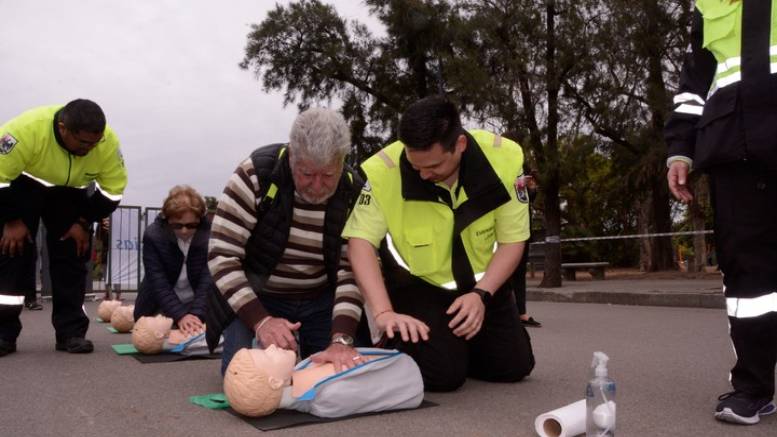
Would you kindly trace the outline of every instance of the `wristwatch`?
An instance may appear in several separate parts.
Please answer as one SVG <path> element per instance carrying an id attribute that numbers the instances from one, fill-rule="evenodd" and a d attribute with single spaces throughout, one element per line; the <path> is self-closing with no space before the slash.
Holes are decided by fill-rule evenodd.
<path id="1" fill-rule="evenodd" d="M 480 288 L 473 288 L 472 291 L 480 296 L 482 302 L 483 302 L 484 306 L 488 306 L 488 304 L 490 301 L 492 297 L 492 293 Z"/>
<path id="2" fill-rule="evenodd" d="M 354 343 L 354 339 L 350 336 L 345 334 L 336 334 L 332 337 L 331 344 L 340 344 L 345 346 L 352 347 Z"/>

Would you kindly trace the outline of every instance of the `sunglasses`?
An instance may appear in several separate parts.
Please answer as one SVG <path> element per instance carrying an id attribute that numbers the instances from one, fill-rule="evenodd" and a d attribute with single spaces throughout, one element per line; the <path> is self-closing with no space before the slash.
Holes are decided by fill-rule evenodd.
<path id="1" fill-rule="evenodd" d="M 170 227 L 176 230 L 180 230 L 185 228 L 188 229 L 192 230 L 197 229 L 198 225 L 199 227 L 199 222 L 195 222 L 191 223 L 169 223 Z"/>

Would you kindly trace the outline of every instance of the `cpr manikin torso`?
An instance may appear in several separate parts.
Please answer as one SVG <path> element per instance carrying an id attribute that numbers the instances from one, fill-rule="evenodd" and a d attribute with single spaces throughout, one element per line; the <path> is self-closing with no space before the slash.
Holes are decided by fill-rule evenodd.
<path id="1" fill-rule="evenodd" d="M 316 364 L 308 359 L 294 366 L 296 356 L 294 352 L 277 348 L 273 345 L 266 349 L 242 349 L 235 355 L 226 371 L 224 381 L 224 392 L 231 406 L 235 411 L 248 416 L 257 417 L 270 414 L 278 408 L 292 409 L 313 414 L 322 417 L 337 417 L 368 412 L 417 407 L 423 399 L 423 385 L 418 367 L 410 357 L 397 351 L 363 348 L 358 349 L 365 361 L 354 368 L 337 373 L 332 363 Z"/>
<path id="2" fill-rule="evenodd" d="M 132 342 L 136 349 L 143 354 L 178 353 L 185 355 L 202 355 L 208 353 L 205 341 L 204 329 L 200 332 L 188 336 L 179 330 L 172 328 L 173 320 L 160 315 L 153 317 L 148 316 L 142 317 L 135 323 L 132 333 Z"/>
<path id="3" fill-rule="evenodd" d="M 134 327 L 134 305 L 130 306 L 119 306 L 111 313 L 110 320 L 111 326 L 117 331 L 121 333 L 129 332 Z"/>
<path id="4" fill-rule="evenodd" d="M 121 301 L 117 300 L 103 300 L 98 306 L 97 312 L 100 319 L 104 322 L 110 322 L 113 311 L 121 305 Z"/>

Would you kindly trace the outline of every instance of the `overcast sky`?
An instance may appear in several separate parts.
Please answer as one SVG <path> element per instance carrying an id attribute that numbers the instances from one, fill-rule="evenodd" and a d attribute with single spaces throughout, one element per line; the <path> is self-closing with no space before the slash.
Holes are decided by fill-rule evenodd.
<path id="1" fill-rule="evenodd" d="M 297 109 L 292 105 L 283 109 L 281 95 L 264 93 L 253 73 L 239 69 L 251 24 L 260 23 L 276 3 L 285 4 L 289 1 L 253 0 L 232 0 L 220 2 L 204 0 L 73 0 L 0 0 L 0 120 L 0 124 L 30 108 L 42 105 L 64 103 L 75 98 L 89 98 L 101 105 L 111 126 L 119 136 L 129 175 L 129 182 L 122 205 L 159 206 L 171 186 L 183 183 L 192 185 L 204 195 L 219 196 L 226 181 L 239 162 L 258 146 L 286 140 Z M 360 0 L 323 0 L 334 5 L 342 16 L 360 20 L 380 32 L 378 25 Z"/>

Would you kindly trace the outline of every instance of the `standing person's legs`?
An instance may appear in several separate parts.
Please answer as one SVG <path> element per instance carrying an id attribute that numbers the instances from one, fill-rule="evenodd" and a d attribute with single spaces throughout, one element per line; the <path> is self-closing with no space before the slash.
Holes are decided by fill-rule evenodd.
<path id="1" fill-rule="evenodd" d="M 508 281 L 513 290 L 521 323 L 525 326 L 532 327 L 540 327 L 543 325 L 532 317 L 528 315 L 526 303 L 526 278 L 529 250 L 529 245 L 527 241 L 520 263 L 513 274 Z"/>
<path id="2" fill-rule="evenodd" d="M 764 171 L 751 165 L 737 164 L 710 172 L 711 196 L 715 218 L 715 236 L 718 259 L 722 273 L 729 317 L 731 339 L 735 349 L 737 361 L 731 372 L 731 381 L 735 395 L 722 398 L 716 413 L 719 419 L 741 423 L 756 423 L 774 394 L 774 374 L 777 357 L 777 326 L 775 309 L 766 305 L 777 292 L 777 173 Z M 725 407 L 729 409 L 731 414 L 724 412 Z"/>
<path id="3" fill-rule="evenodd" d="M 47 239 L 47 244 L 50 256 L 50 271 L 52 282 L 52 301 L 53 305 L 52 320 L 56 333 L 56 337 L 58 344 L 72 338 L 84 338 L 88 329 L 89 321 L 83 309 L 85 294 L 85 282 L 87 254 L 79 257 L 76 253 L 76 243 L 71 239 L 60 241 L 56 234 L 50 233 Z"/>
<path id="4" fill-rule="evenodd" d="M 508 286 L 503 286 L 496 293 L 487 307 L 483 325 L 480 331 L 470 342 L 469 359 L 470 363 L 469 375 L 476 378 L 493 382 L 514 382 L 519 381 L 529 374 L 534 367 L 535 362 L 529 336 L 525 329 L 520 322 L 513 294 Z"/>
<path id="5" fill-rule="evenodd" d="M 86 266 L 90 253 L 91 242 L 83 254 L 78 256 L 75 241 L 71 238 L 64 240 L 60 239 L 77 220 L 78 213 L 72 209 L 81 202 L 84 194 L 79 190 L 57 187 L 48 193 L 46 208 L 43 215 L 43 221 L 47 231 L 46 239 L 49 259 L 52 288 L 52 320 L 56 333 L 57 350 L 67 350 L 68 352 L 85 353 L 91 352 L 93 348 L 92 343 L 84 339 L 90 322 L 84 311 L 83 306 L 85 296 Z"/>
<path id="6" fill-rule="evenodd" d="M 426 391 L 451 391 L 460 387 L 466 381 L 468 365 L 468 343 L 461 337 L 456 337 L 447 325 L 453 317 L 445 313 L 457 296 L 453 292 L 439 289 L 417 279 L 414 284 L 393 289 L 390 296 L 394 311 L 411 316 L 426 323 L 430 329 L 428 341 L 420 340 L 416 343 L 402 341 L 399 332 L 394 333 L 394 340 L 390 345 L 411 356 L 419 366 Z"/>
<path id="7" fill-rule="evenodd" d="M 22 328 L 20 317 L 24 302 L 24 298 L 27 286 L 25 282 L 26 276 L 18 273 L 29 271 L 31 264 L 34 271 L 36 247 L 34 243 L 27 241 L 24 246 L 23 253 L 13 257 L 0 254 L 0 356 L 14 352 L 16 348 L 16 340 Z M 27 217 L 24 221 L 31 235 L 36 235 L 38 218 Z M 3 228 L 4 223 L 0 223 L 0 232 Z"/>
<path id="8" fill-rule="evenodd" d="M 31 310 L 42 310 L 42 305 L 37 300 L 36 274 L 37 264 L 37 247 L 35 247 L 35 243 L 33 243 L 32 261 L 25 265 L 23 273 L 18 276 L 21 284 L 21 289 L 25 291 L 25 307 Z M 35 241 L 35 236 L 33 236 L 33 241 Z"/>

